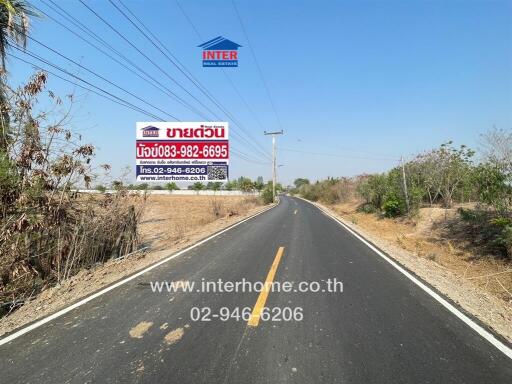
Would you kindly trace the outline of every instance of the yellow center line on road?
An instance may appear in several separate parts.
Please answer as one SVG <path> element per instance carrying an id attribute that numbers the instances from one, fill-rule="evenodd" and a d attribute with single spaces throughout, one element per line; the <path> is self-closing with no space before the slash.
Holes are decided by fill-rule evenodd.
<path id="1" fill-rule="evenodd" d="M 266 302 L 270 289 L 270 287 L 273 281 L 278 267 L 281 259 L 284 252 L 284 247 L 279 247 L 274 260 L 268 273 L 264 286 L 259 295 L 248 322 L 248 325 L 254 327 L 258 326 L 261 314 Z"/>

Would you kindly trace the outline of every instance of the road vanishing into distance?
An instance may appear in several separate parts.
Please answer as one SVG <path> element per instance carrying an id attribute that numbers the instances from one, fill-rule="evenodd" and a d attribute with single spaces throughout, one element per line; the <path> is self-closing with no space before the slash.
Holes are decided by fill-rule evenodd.
<path id="1" fill-rule="evenodd" d="M 104 294 L 25 334 L 0 347 L 0 383 L 334 383 L 512 383 L 512 360 L 467 325 L 365 244 L 313 205 L 297 198 L 282 196 L 279 205 L 233 228 Z M 343 281 L 343 292 L 274 292 L 153 292 L 150 283 L 159 281 L 178 282 L 224 281 L 279 282 L 318 282 L 325 289 L 327 279 Z M 303 320 L 279 321 L 263 320 L 265 308 L 302 308 Z M 232 318 L 226 321 L 212 317 L 223 308 L 246 308 L 251 310 L 250 320 Z M 191 317 L 192 307 L 210 308 L 210 321 L 195 321 Z"/>

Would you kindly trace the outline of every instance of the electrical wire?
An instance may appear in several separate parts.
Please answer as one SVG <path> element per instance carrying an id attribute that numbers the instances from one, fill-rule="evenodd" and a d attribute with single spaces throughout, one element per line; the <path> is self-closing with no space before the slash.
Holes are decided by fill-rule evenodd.
<path id="1" fill-rule="evenodd" d="M 256 145 L 255 149 L 261 153 L 266 157 L 270 159 L 269 155 L 266 151 L 242 124 L 234 117 L 232 113 L 228 111 L 226 107 L 221 104 L 208 90 L 204 85 L 200 83 L 188 69 L 178 59 L 149 29 L 121 0 L 118 0 L 121 5 L 141 26 L 144 30 L 143 30 L 122 10 L 111 0 L 108 1 L 157 49 L 165 57 L 190 81 L 216 106 L 232 120 Z M 146 29 L 147 33 L 144 32 Z"/>
<path id="2" fill-rule="evenodd" d="M 276 108 L 267 83 L 263 74 L 263 72 L 260 66 L 246 30 L 239 12 L 234 1 L 232 0 L 232 4 L 235 11 L 237 17 L 241 26 L 241 28 L 249 47 L 257 68 L 259 75 L 264 87 L 271 106 L 275 116 L 278 124 L 281 130 L 284 130 L 278 113 Z"/>
<path id="3" fill-rule="evenodd" d="M 44 0 L 40 0 L 48 7 L 69 22 L 102 45 L 111 50 L 124 60 L 158 84 L 157 85 L 145 78 L 96 45 L 83 37 L 61 22 L 40 9 L 36 9 L 62 27 L 81 39 L 91 46 L 99 51 L 137 76 L 168 95 L 174 98 L 175 100 L 206 120 L 212 120 L 200 112 L 167 88 L 127 58 L 77 19 L 53 1 L 49 0 L 53 5 L 53 6 Z M 240 136 L 235 132 L 233 132 L 235 140 L 244 142 L 245 138 Z M 107 79 L 103 77 L 104 80 L 116 86 Z M 82 66 L 85 70 L 91 71 Z M 54 49 L 53 52 L 59 54 Z M 131 93 L 132 96 L 137 97 Z M 76 62 L 72 61 L 78 65 Z M 72 60 L 66 57 L 65 58 Z M 130 92 L 125 90 L 123 91 Z"/>
<path id="4" fill-rule="evenodd" d="M 73 85 L 85 90 L 119 105 L 123 106 L 127 108 L 147 115 L 158 120 L 164 121 L 162 119 L 153 115 L 142 109 L 136 106 L 131 105 L 128 103 L 126 103 L 121 99 L 117 97 L 111 97 L 97 91 L 93 89 L 59 75 L 56 73 L 30 61 L 17 56 L 15 54 L 9 53 L 9 56 L 33 67 L 40 70 L 50 74 L 53 76 Z M 243 152 L 231 148 L 230 152 L 237 157 L 245 161 L 257 164 L 266 164 L 252 158 L 248 155 Z"/>
<path id="5" fill-rule="evenodd" d="M 133 43 L 120 32 L 110 23 L 97 12 L 82 0 L 77 0 L 84 6 L 115 33 L 152 64 L 169 79 L 192 98 L 198 103 L 213 116 L 217 115 L 213 111 L 177 81 L 165 70 L 147 55 L 141 50 Z"/>
<path id="6" fill-rule="evenodd" d="M 122 101 L 119 101 L 114 98 L 101 93 L 71 80 L 65 78 L 57 74 L 30 61 L 26 60 L 11 53 L 9 53 L 9 56 L 18 60 L 34 67 L 40 70 L 48 73 L 55 77 L 88 91 L 108 100 L 132 110 L 146 114 L 147 112 L 135 106 L 131 106 L 127 104 Z M 162 120 L 157 117 L 149 114 L 147 115 L 160 120 Z"/>
<path id="7" fill-rule="evenodd" d="M 314 155 L 319 156 L 329 156 L 346 158 L 355 159 L 378 160 L 399 161 L 399 159 L 390 157 L 373 157 L 355 156 L 340 154 L 333 153 L 313 152 L 296 149 L 278 147 L 280 151 L 291 152 Z"/>
<path id="8" fill-rule="evenodd" d="M 163 113 L 167 116 L 177 121 L 180 121 L 180 119 L 169 113 L 157 107 L 133 93 L 120 86 L 101 75 L 95 72 L 83 65 L 75 61 L 67 56 L 36 39 L 30 36 L 25 35 L 29 40 L 33 41 L 38 44 L 54 53 L 59 56 L 81 68 L 118 89 L 133 97 L 147 105 Z M 31 51 L 25 50 L 29 52 Z"/>
<path id="9" fill-rule="evenodd" d="M 247 101 L 243 96 L 234 82 L 228 74 L 224 68 L 220 68 L 222 72 L 235 92 L 253 117 L 255 121 L 262 130 L 264 130 L 263 123 L 262 125 L 261 121 L 258 116 L 250 106 L 250 105 Z M 196 34 L 200 41 L 204 41 L 203 37 L 198 30 L 196 26 L 183 8 L 178 0 L 175 0 L 178 7 L 185 18 Z"/>
<path id="10" fill-rule="evenodd" d="M 173 99 L 180 104 L 202 118 L 208 120 L 208 117 L 207 117 L 191 105 L 182 99 L 163 84 L 150 75 L 105 41 L 75 18 L 51 0 L 48 0 L 68 15 L 64 15 L 58 10 L 53 7 L 44 0 L 40 0 L 51 9 L 72 24 L 83 31 L 86 34 L 91 37 L 123 59 L 138 71 L 139 71 L 149 78 L 146 78 L 123 63 L 104 50 L 88 40 L 55 18 L 38 8 L 34 6 L 35 9 L 77 37 L 126 69 L 130 72 L 143 80 Z"/>

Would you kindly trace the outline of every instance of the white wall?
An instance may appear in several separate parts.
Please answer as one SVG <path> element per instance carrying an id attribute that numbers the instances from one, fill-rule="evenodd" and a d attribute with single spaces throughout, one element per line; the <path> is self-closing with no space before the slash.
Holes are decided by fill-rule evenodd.
<path id="1" fill-rule="evenodd" d="M 164 190 L 147 190 L 147 194 L 160 195 L 206 195 L 229 196 L 259 196 L 259 192 L 245 192 L 238 190 L 230 190 L 232 191 L 222 190 L 217 191 L 211 190 L 201 190 L 197 191 L 191 190 L 176 190 L 172 191 Z M 102 192 L 95 190 L 78 190 L 79 193 L 85 193 L 98 194 Z M 129 190 L 129 192 L 134 193 L 140 193 L 144 191 L 139 190 Z M 106 190 L 105 193 L 114 193 L 117 191 L 111 190 Z"/>

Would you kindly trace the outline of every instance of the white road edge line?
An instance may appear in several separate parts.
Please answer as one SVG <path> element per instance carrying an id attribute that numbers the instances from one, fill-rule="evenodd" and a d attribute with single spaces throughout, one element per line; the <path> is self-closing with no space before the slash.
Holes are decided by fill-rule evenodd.
<path id="1" fill-rule="evenodd" d="M 110 291 L 146 273 L 171 260 L 187 252 L 232 229 L 255 217 L 260 215 L 277 206 L 279 202 L 228 227 L 170 256 L 134 274 L 83 299 L 46 317 L 17 331 L 10 335 L 0 339 L 0 346 L 6 344 L 19 337 L 65 314 Z"/>
<path id="2" fill-rule="evenodd" d="M 512 349 L 499 340 L 491 333 L 471 319 L 452 304 L 421 281 L 396 262 L 391 259 L 370 243 L 355 231 L 349 227 L 332 214 L 321 207 L 303 198 L 297 197 L 311 204 L 340 225 L 361 241 L 395 268 L 427 293 L 448 310 L 495 347 L 503 353 L 509 358 L 512 359 Z"/>

